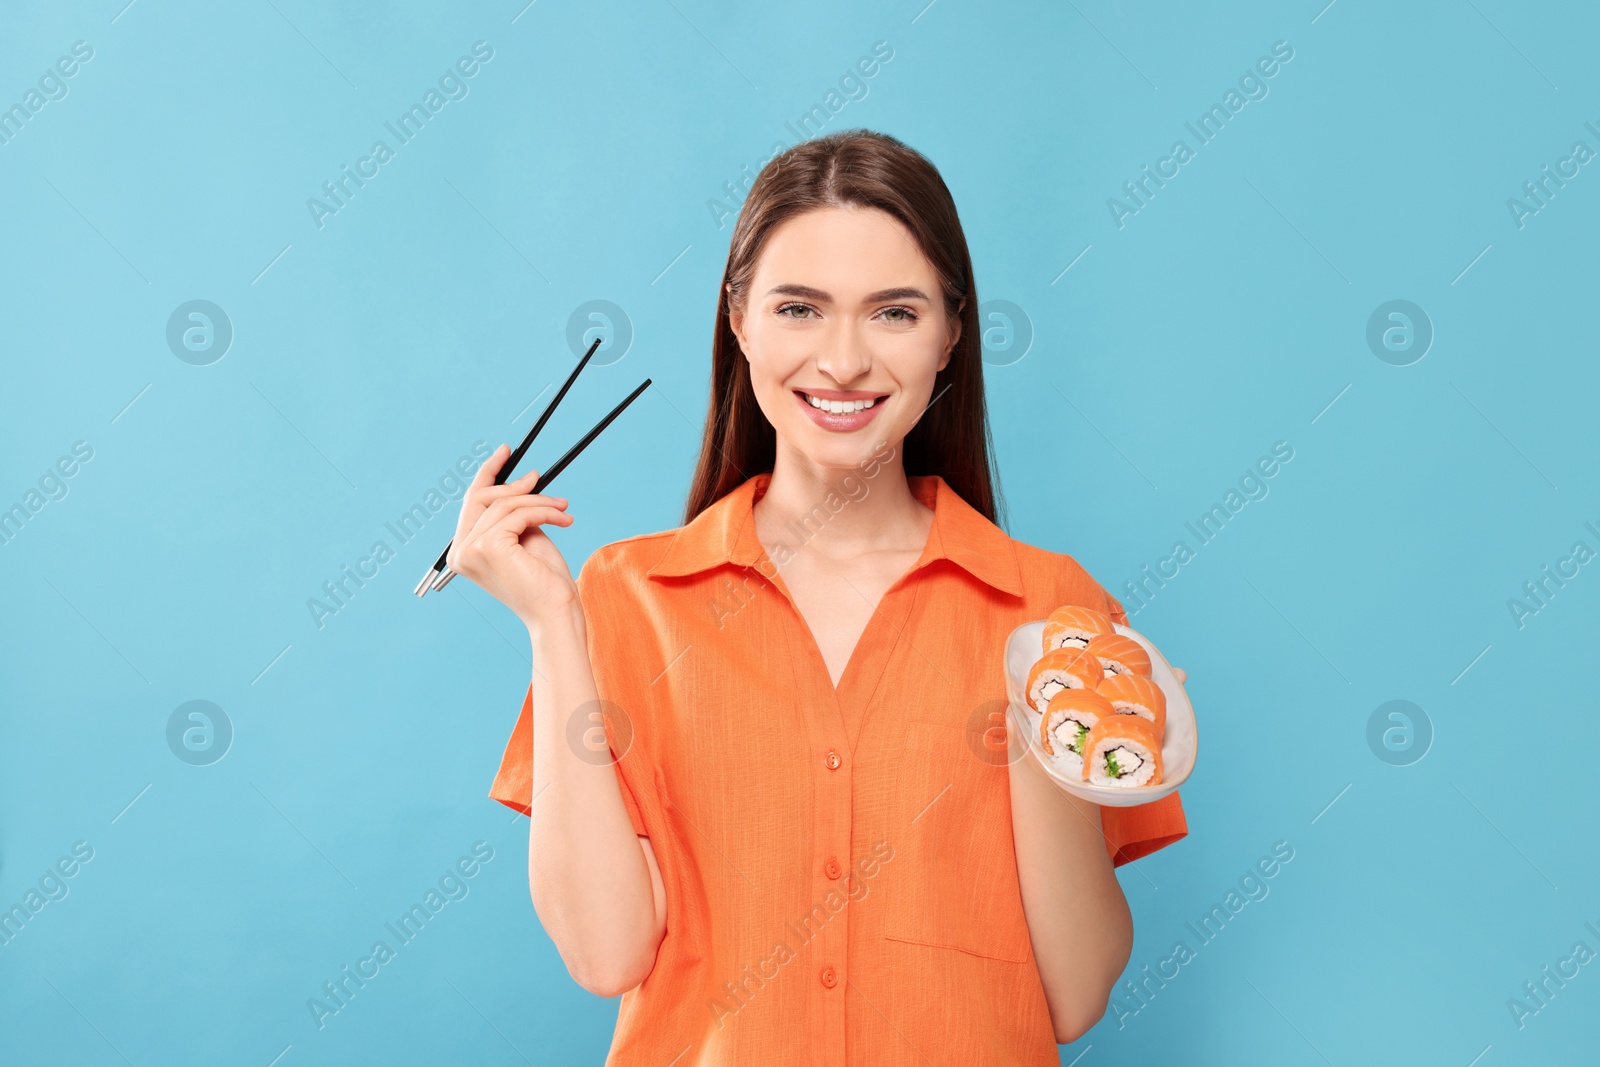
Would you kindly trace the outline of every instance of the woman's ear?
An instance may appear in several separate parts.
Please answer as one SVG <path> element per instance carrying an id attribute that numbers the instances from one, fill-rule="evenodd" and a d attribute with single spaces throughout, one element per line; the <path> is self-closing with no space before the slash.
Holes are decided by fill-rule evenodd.
<path id="1" fill-rule="evenodd" d="M 967 300 L 963 297 L 959 304 L 955 315 L 951 317 L 948 342 L 936 371 L 943 371 L 952 358 L 954 348 L 958 342 L 962 331 L 962 321 L 961 314 Z"/>

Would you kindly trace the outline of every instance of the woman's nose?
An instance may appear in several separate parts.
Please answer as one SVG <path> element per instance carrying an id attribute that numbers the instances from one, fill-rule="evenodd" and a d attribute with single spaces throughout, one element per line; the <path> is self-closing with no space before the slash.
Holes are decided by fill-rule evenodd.
<path id="1" fill-rule="evenodd" d="M 847 324 L 825 338 L 816 357 L 816 366 L 844 388 L 871 371 L 872 359 L 870 348 L 859 325 Z"/>

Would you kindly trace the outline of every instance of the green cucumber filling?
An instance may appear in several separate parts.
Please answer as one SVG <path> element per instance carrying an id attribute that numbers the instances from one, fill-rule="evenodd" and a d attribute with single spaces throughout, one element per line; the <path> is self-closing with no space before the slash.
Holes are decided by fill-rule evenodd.
<path id="1" fill-rule="evenodd" d="M 1063 719 L 1054 731 L 1055 738 L 1067 749 L 1081 757 L 1084 753 L 1089 729 L 1080 722 L 1068 719 Z"/>
<path id="2" fill-rule="evenodd" d="M 1107 777 L 1119 778 L 1126 774 L 1132 773 L 1138 770 L 1144 761 L 1135 753 L 1121 746 L 1119 746 L 1106 752 L 1104 756 Z M 1123 766 L 1126 761 L 1127 767 Z"/>

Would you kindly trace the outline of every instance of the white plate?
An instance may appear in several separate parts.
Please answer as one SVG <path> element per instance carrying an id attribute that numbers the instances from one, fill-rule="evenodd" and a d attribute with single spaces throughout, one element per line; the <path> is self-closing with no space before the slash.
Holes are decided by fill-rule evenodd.
<path id="1" fill-rule="evenodd" d="M 1166 697 L 1167 713 L 1162 749 L 1163 780 L 1159 785 L 1126 787 L 1092 785 L 1069 773 L 1042 750 L 1040 739 L 1040 715 L 1029 706 L 1025 696 L 1027 674 L 1041 657 L 1044 619 L 1021 625 L 1010 634 L 1004 651 L 1008 700 L 1028 726 L 1028 750 L 1050 776 L 1063 790 L 1103 806 L 1130 807 L 1149 803 L 1175 792 L 1191 773 L 1197 756 L 1197 727 L 1192 705 L 1166 660 L 1150 641 L 1129 627 L 1113 623 L 1116 632 L 1138 641 L 1149 653 L 1152 663 L 1152 677 Z"/>

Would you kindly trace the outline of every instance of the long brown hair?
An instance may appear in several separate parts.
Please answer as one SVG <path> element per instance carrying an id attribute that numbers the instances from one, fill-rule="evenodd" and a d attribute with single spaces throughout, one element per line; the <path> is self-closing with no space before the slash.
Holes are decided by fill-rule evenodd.
<path id="1" fill-rule="evenodd" d="M 937 374 L 929 406 L 904 440 L 902 451 L 906 475 L 937 474 L 976 510 L 995 523 L 1001 510 L 984 394 L 979 311 L 970 255 L 952 196 L 930 160 L 892 136 L 864 129 L 849 129 L 802 142 L 768 161 L 754 182 L 734 228 L 719 298 L 712 354 L 711 391 L 699 460 L 685 510 L 684 525 L 750 477 L 774 469 L 776 433 L 757 405 L 746 362 L 730 324 L 730 309 L 745 306 L 750 279 L 769 235 L 782 222 L 806 211 L 832 206 L 860 206 L 881 209 L 904 225 L 939 276 L 946 314 L 961 317 L 961 331 L 947 366 Z"/>

